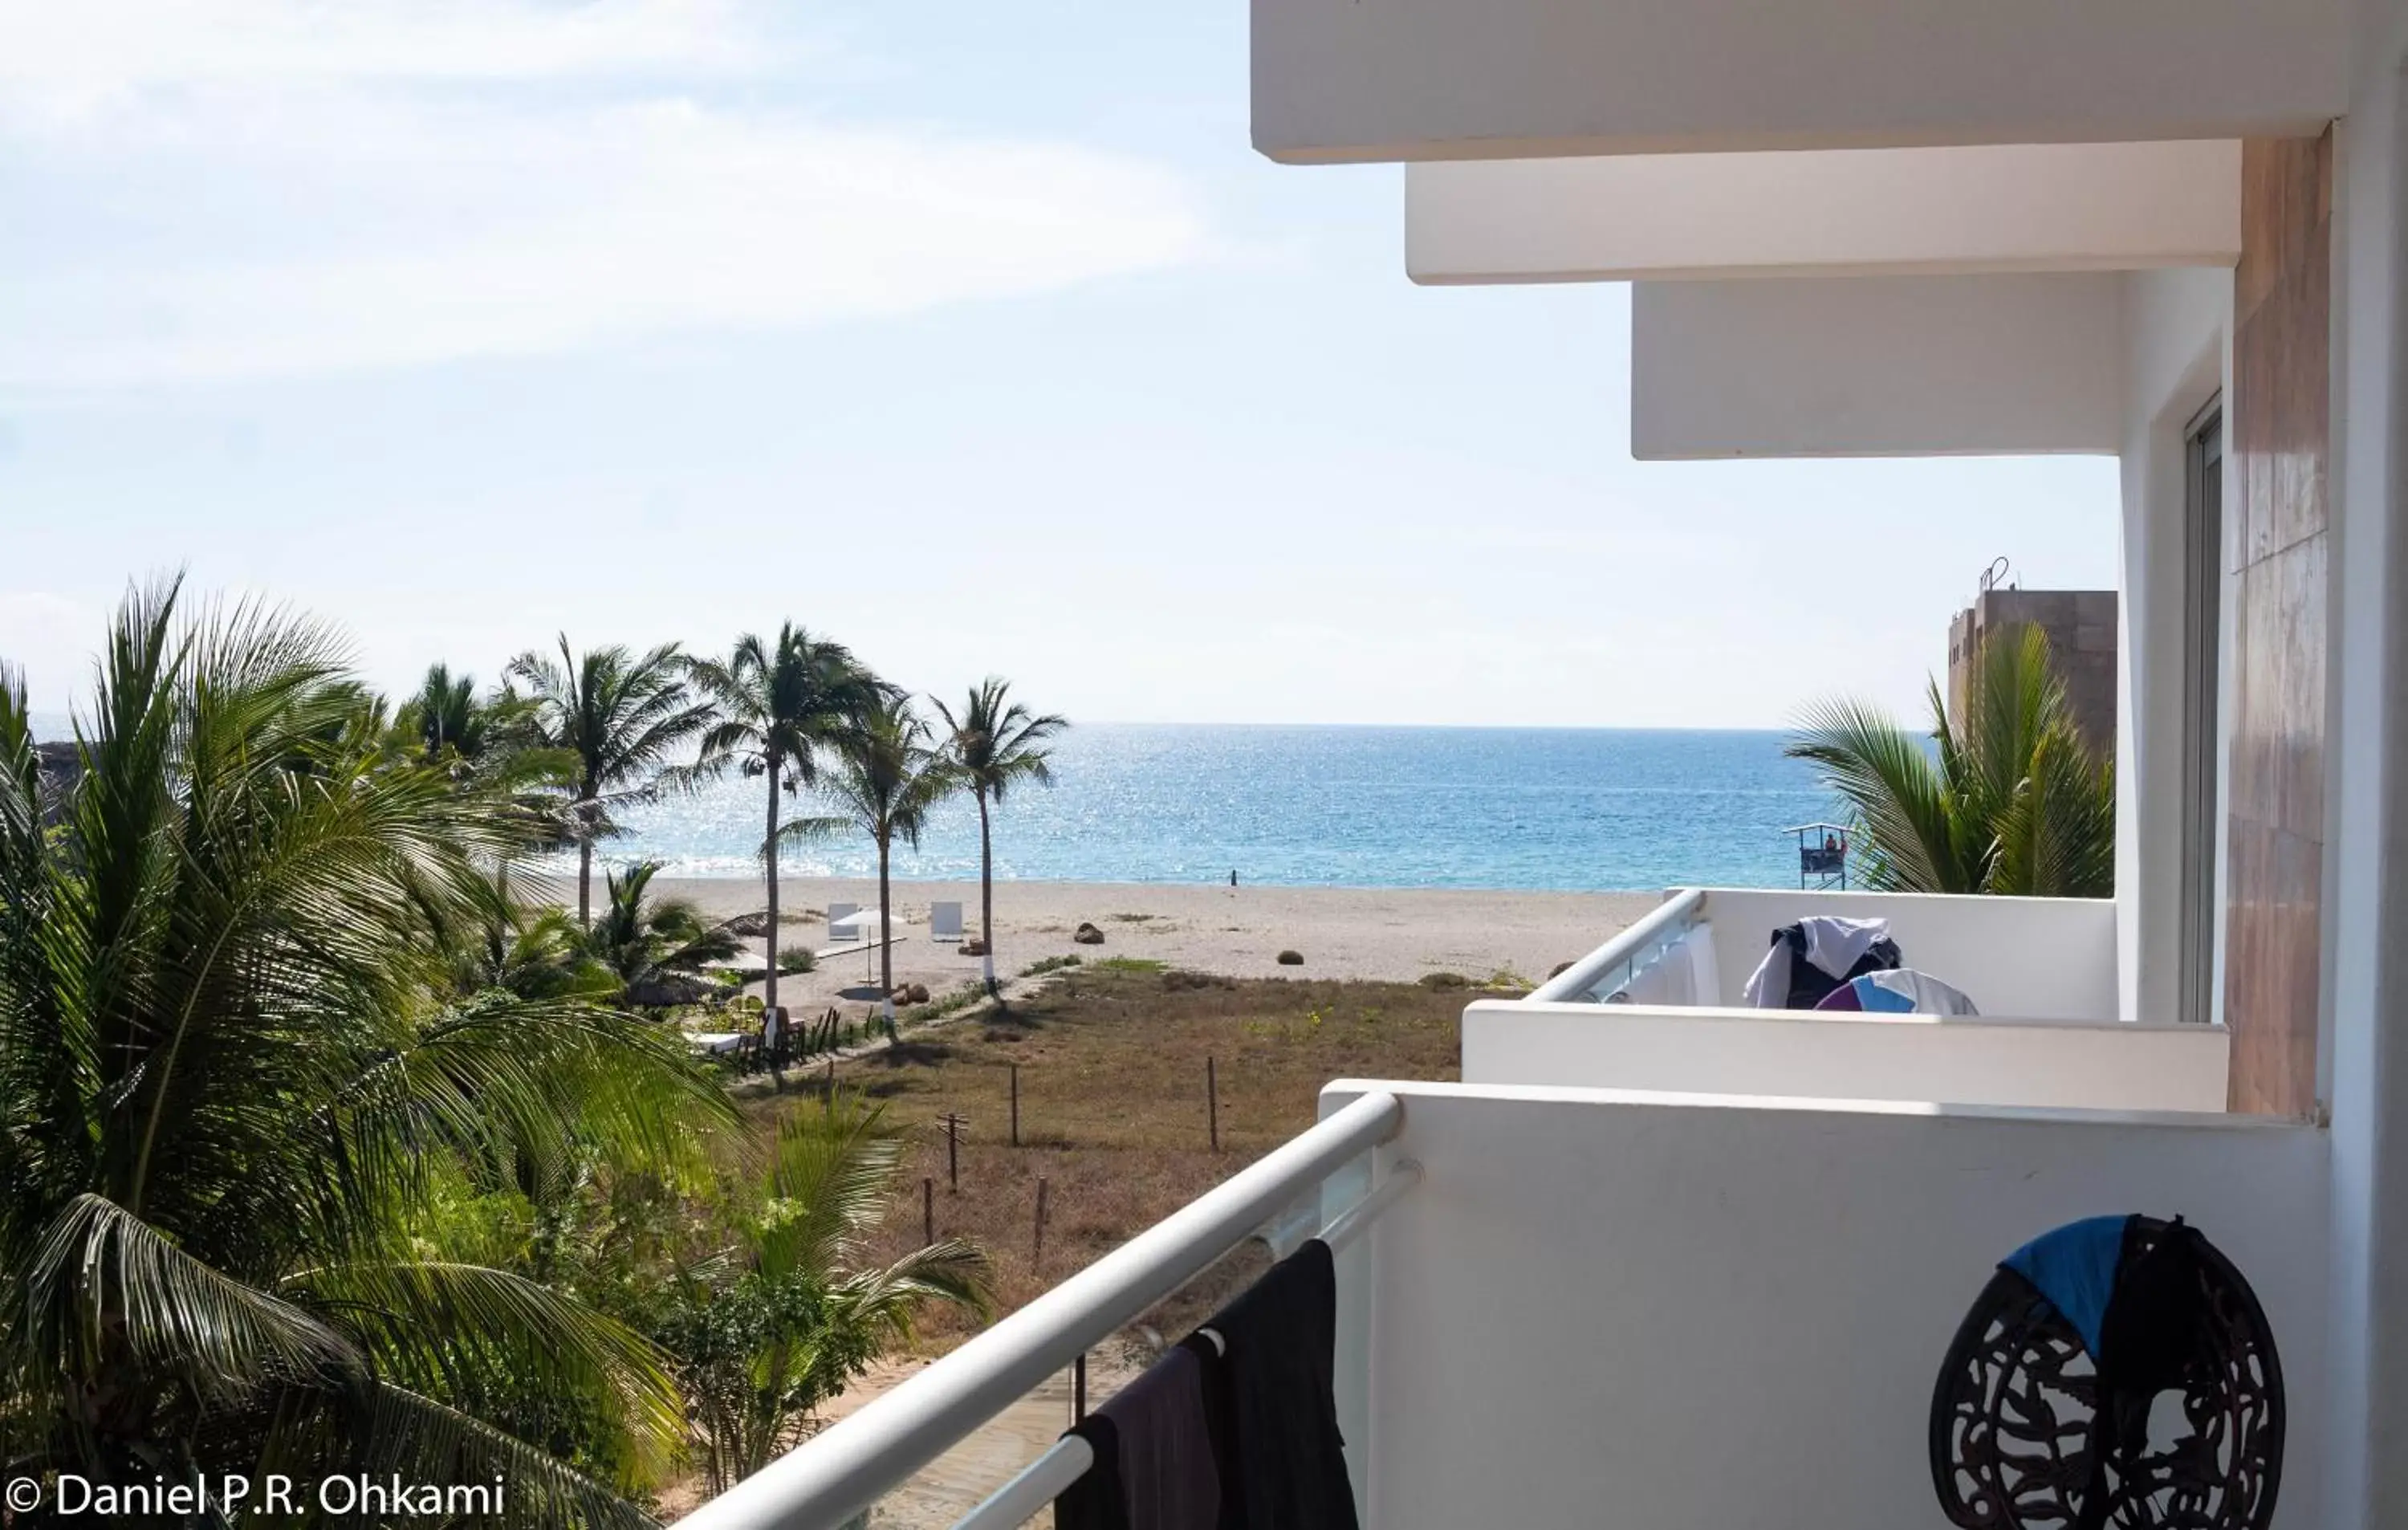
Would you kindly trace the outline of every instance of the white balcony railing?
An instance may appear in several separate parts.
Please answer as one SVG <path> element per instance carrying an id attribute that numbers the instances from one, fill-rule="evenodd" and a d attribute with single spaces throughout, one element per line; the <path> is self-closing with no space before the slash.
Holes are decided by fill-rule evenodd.
<path id="1" fill-rule="evenodd" d="M 1706 896 L 1703 890 L 1691 888 L 1676 891 L 1667 900 L 1527 995 L 1526 1003 L 1594 1002 L 1627 987 L 1641 969 L 1679 944 L 1696 928 Z"/>
<path id="2" fill-rule="evenodd" d="M 1971 994 L 1984 1016 L 2058 1022 L 2106 1022 L 2118 1017 L 2115 903 L 2110 900 L 1711 888 L 1673 892 L 1666 902 L 1530 994 L 1526 1003 L 1601 1002 L 1618 994 L 1653 965 L 1678 953 L 1689 954 L 1697 970 L 1695 1007 L 1739 1007 L 1747 978 L 1765 954 L 1772 930 L 1812 915 L 1886 920 L 1908 965 Z"/>
<path id="3" fill-rule="evenodd" d="M 960 1440 L 1082 1353 L 1175 1293 L 1337 1171 L 1398 1134 L 1403 1112 L 1394 1094 L 1371 1091 L 875 1400 L 680 1522 L 686 1530 L 829 1530 L 847 1523 Z"/>
<path id="4" fill-rule="evenodd" d="M 2118 1016 L 2115 912 L 2112 901 L 1721 889 L 1684 889 L 1524 1000 L 1474 1002 L 1463 1016 L 1462 1077 L 1467 1083 L 1559 1085 L 1829 1099 L 1887 1099 L 1949 1104 L 2220 1111 L 2226 1104 L 2230 1037 L 2222 1028 Z M 1887 920 L 1907 964 L 1964 990 L 1981 1008 L 1978 1018 L 1817 1013 L 1744 1008 L 1743 988 L 1776 928 L 1814 913 Z"/>
<path id="5" fill-rule="evenodd" d="M 2210 1235 L 2252 1280 L 2281 1347 L 2295 1461 L 2324 1437 L 2327 1165 L 2324 1136 L 2312 1127 L 2221 1115 L 1991 1109 L 1391 1081 L 1338 1081 L 1324 1091 L 1322 1123 L 687 1519 L 694 1530 L 836 1530 L 1034 1384 L 1193 1277 L 1302 1192 L 1341 1176 L 1350 1199 L 1367 1158 L 1376 1208 L 1425 1162 L 1430 1178 L 1338 1257 L 1338 1408 L 1364 1523 L 1372 1530 L 1594 1523 L 1599 1503 L 1636 1523 L 1773 1524 L 1840 1528 L 1932 1520 L 1925 1442 L 1931 1376 L 1964 1309 L 2009 1249 L 2072 1218 L 2128 1210 L 2183 1215 Z M 1077 1451 L 1061 1449 L 973 1514 L 975 1530 L 1016 1523 L 1071 1479 Z M 2315 1472 L 2301 1469 L 2283 1480 L 2285 1522 L 2317 1523 Z"/>

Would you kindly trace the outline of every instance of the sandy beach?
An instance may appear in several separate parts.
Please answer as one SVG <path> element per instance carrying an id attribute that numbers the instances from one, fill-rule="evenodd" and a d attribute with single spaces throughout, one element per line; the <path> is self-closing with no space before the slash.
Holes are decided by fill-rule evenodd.
<path id="1" fill-rule="evenodd" d="M 1049 956 L 1132 957 L 1232 977 L 1307 977 L 1412 980 L 1439 970 L 1481 979 L 1504 970 L 1533 979 L 1595 948 L 1657 901 L 1648 894 L 1007 881 L 996 883 L 996 966 L 1006 977 Z M 832 901 L 876 905 L 875 880 L 796 879 L 780 884 L 783 946 L 809 945 L 824 958 L 818 972 L 781 979 L 781 1000 L 795 1009 L 859 1000 L 876 952 L 831 943 L 824 911 Z M 970 934 L 980 926 L 977 883 L 896 882 L 895 979 L 942 993 L 980 975 L 980 958 L 959 954 L 956 941 L 929 938 L 930 904 L 959 900 Z M 762 910 L 765 887 L 749 879 L 659 879 L 655 894 L 687 898 L 720 919 Z M 1072 934 L 1083 921 L 1104 931 L 1101 946 L 1075 944 Z M 1275 959 L 1283 949 L 1301 953 L 1302 965 L 1280 965 Z"/>

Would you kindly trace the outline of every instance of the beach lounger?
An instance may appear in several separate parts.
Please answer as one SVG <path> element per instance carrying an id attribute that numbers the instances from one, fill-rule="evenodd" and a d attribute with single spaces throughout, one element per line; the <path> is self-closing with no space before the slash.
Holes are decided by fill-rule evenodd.
<path id="1" fill-rule="evenodd" d="M 958 940 L 964 937 L 963 903 L 957 901 L 933 902 L 930 910 L 930 933 L 932 940 L 953 939 Z"/>

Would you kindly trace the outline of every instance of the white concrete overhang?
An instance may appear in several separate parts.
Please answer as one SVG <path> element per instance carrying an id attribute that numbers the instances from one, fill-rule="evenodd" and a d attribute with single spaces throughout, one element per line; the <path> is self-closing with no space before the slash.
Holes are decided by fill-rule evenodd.
<path id="1" fill-rule="evenodd" d="M 1632 294 L 1632 455 L 1641 460 L 1803 457 L 2114 453 L 2120 449 L 2124 277 L 2096 273 L 1638 283 Z"/>
<path id="2" fill-rule="evenodd" d="M 2347 106 L 2349 0 L 1252 0 L 1253 134 L 1256 149 L 1274 160 L 1298 164 L 1743 150 L 2185 139 L 2315 134 Z"/>
<path id="3" fill-rule="evenodd" d="M 1407 270 L 1415 282 L 1441 284 L 1841 275 L 1958 274 L 2111 270 L 2233 265 L 2240 253 L 2240 143 L 2227 140 L 1595 157 L 1415 164 L 1406 168 Z"/>

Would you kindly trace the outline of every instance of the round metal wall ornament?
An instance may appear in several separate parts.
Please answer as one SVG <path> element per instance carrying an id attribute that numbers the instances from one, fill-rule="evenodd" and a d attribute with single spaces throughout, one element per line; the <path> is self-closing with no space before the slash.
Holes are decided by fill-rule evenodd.
<path id="1" fill-rule="evenodd" d="M 1960 1530 L 2267 1530 L 2273 1513 L 2283 1457 L 2285 1409 L 2280 1362 L 2265 1315 L 2246 1280 L 2221 1252 L 2185 1223 L 2137 1216 L 2087 1219 L 2036 1238 L 2001 1264 L 1961 1323 L 1937 1378 L 1929 1419 L 1929 1464 L 1943 1513 Z"/>

